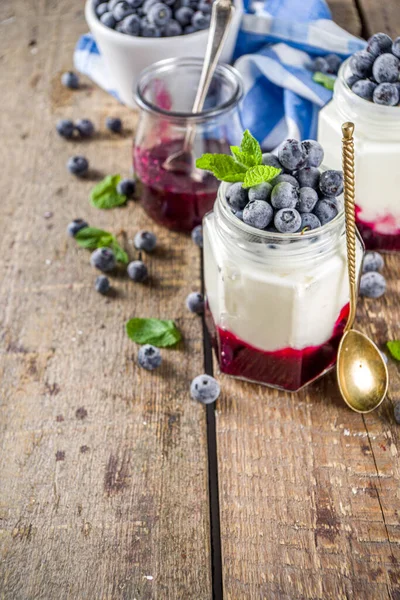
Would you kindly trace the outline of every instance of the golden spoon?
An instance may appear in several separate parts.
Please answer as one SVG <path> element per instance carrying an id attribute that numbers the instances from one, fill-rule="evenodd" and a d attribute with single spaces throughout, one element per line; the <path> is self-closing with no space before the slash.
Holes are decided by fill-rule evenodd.
<path id="1" fill-rule="evenodd" d="M 388 373 L 386 365 L 378 348 L 365 334 L 352 329 L 355 317 L 357 292 L 356 287 L 356 243 L 355 210 L 354 141 L 353 139 L 354 123 L 346 122 L 342 127 L 343 138 L 342 140 L 346 233 L 348 270 L 350 293 L 350 311 L 347 323 L 338 349 L 337 370 L 337 376 L 340 392 L 344 400 L 351 409 L 360 413 L 367 413 L 377 408 L 384 400 L 388 387 Z"/>

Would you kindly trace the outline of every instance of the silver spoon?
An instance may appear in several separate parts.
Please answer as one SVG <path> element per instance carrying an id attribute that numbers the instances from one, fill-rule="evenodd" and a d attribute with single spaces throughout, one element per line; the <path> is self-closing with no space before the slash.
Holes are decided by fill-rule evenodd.
<path id="1" fill-rule="evenodd" d="M 212 6 L 212 10 L 210 26 L 203 66 L 196 95 L 193 106 L 192 113 L 199 113 L 202 109 L 225 41 L 228 33 L 230 23 L 235 10 L 232 4 L 231 0 L 215 0 Z M 194 159 L 192 151 L 192 147 L 195 135 L 195 125 L 189 124 L 184 138 L 182 150 L 170 155 L 163 164 L 164 169 L 189 175 L 194 171 Z"/>

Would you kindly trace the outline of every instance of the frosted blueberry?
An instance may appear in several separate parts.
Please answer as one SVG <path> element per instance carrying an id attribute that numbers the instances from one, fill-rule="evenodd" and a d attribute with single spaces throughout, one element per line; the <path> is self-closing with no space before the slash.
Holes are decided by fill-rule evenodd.
<path id="1" fill-rule="evenodd" d="M 144 344 L 139 350 L 138 355 L 138 362 L 141 367 L 147 370 L 151 371 L 157 369 L 161 365 L 162 361 L 160 350 L 152 345 L 148 344 Z"/>
<path id="2" fill-rule="evenodd" d="M 113 270 L 116 265 L 116 259 L 114 253 L 110 248 L 102 247 L 103 248 L 98 248 L 91 254 L 90 261 L 91 265 L 96 268 L 104 272 L 108 272 Z"/>
<path id="3" fill-rule="evenodd" d="M 276 209 L 291 208 L 295 208 L 299 198 L 299 189 L 287 182 L 281 182 L 274 187 L 272 191 L 271 198 L 271 202 L 272 206 Z"/>
<path id="4" fill-rule="evenodd" d="M 261 200 L 254 200 L 256 201 L 249 202 L 243 211 L 243 220 L 246 224 L 259 229 L 264 229 L 268 226 L 271 221 L 273 217 L 273 210 L 269 203 Z"/>
<path id="5" fill-rule="evenodd" d="M 88 119 L 78 119 L 80 120 L 76 121 L 75 126 L 77 130 L 82 137 L 89 137 L 93 136 L 95 129 L 93 123 Z"/>
<path id="6" fill-rule="evenodd" d="M 370 76 L 372 72 L 372 68 L 374 61 L 374 56 L 365 50 L 361 50 L 353 54 L 350 59 L 350 67 L 353 73 L 361 78 L 365 78 Z"/>
<path id="7" fill-rule="evenodd" d="M 68 119 L 62 119 L 58 121 L 56 125 L 56 129 L 59 135 L 65 138 L 69 139 L 73 137 L 74 131 L 74 125 L 72 121 Z"/>
<path id="8" fill-rule="evenodd" d="M 67 162 L 67 167 L 70 172 L 71 173 L 77 176 L 84 176 L 87 172 L 89 167 L 89 163 L 87 159 L 83 156 L 72 156 Z"/>
<path id="9" fill-rule="evenodd" d="M 226 198 L 229 204 L 235 211 L 238 210 L 244 209 L 244 208 L 248 202 L 248 191 L 242 187 L 242 182 L 237 182 L 230 185 L 227 189 L 226 194 Z"/>
<path id="10" fill-rule="evenodd" d="M 305 148 L 301 142 L 297 140 L 293 139 L 287 139 L 283 144 L 279 150 L 278 154 L 278 158 L 283 167 L 288 170 L 291 171 L 301 168 L 306 165 L 307 159 L 307 152 Z"/>
<path id="11" fill-rule="evenodd" d="M 160 2 L 155 4 L 149 9 L 148 14 L 148 18 L 149 22 L 157 26 L 161 27 L 167 24 L 170 19 L 171 19 L 172 13 L 171 9 L 165 4 Z"/>
<path id="12" fill-rule="evenodd" d="M 97 17 L 100 18 L 104 13 L 108 12 L 108 6 L 107 2 L 103 2 L 97 6 L 95 10 Z"/>
<path id="13" fill-rule="evenodd" d="M 317 202 L 313 212 L 318 218 L 322 226 L 334 219 L 338 213 L 338 209 L 336 203 L 334 199 L 324 198 Z"/>
<path id="14" fill-rule="evenodd" d="M 354 74 L 351 73 L 345 77 L 345 78 L 347 85 L 351 88 L 358 80 L 359 82 L 360 77 Z"/>
<path id="15" fill-rule="evenodd" d="M 120 133 L 122 129 L 122 122 L 120 118 L 111 117 L 107 117 L 105 122 L 106 128 L 115 133 Z"/>
<path id="16" fill-rule="evenodd" d="M 297 232 L 300 228 L 301 224 L 301 216 L 299 212 L 293 208 L 289 208 L 283 209 L 277 211 L 274 218 L 274 224 L 277 230 L 282 233 L 293 233 Z"/>
<path id="17" fill-rule="evenodd" d="M 202 227 L 203 226 L 199 225 L 193 229 L 191 233 L 191 237 L 194 243 L 201 248 L 203 247 L 203 232 Z"/>
<path id="18" fill-rule="evenodd" d="M 371 271 L 361 275 L 360 282 L 360 295 L 365 296 L 371 298 L 379 298 L 385 293 L 386 289 L 386 281 L 382 274 L 375 272 Z"/>
<path id="19" fill-rule="evenodd" d="M 86 227 L 88 227 L 88 223 L 85 220 L 81 219 L 75 219 L 67 225 L 67 233 L 72 237 L 73 237 L 82 229 Z"/>
<path id="20" fill-rule="evenodd" d="M 146 252 L 151 252 L 156 248 L 157 239 L 154 233 L 147 231 L 141 230 L 135 235 L 134 242 L 135 247 L 139 250 L 143 250 Z"/>
<path id="21" fill-rule="evenodd" d="M 110 288 L 110 284 L 109 280 L 106 276 L 102 275 L 101 275 L 96 278 L 95 285 L 95 290 L 100 293 L 103 294 L 107 294 Z"/>
<path id="22" fill-rule="evenodd" d="M 270 181 L 271 186 L 274 187 L 280 183 L 285 182 L 289 183 L 295 187 L 298 188 L 300 187 L 298 180 L 292 175 L 286 173 L 282 173 L 278 175 L 275 178 Z"/>
<path id="23" fill-rule="evenodd" d="M 314 188 L 307 187 L 300 188 L 298 204 L 296 208 L 301 213 L 311 213 L 315 206 L 318 201 L 318 194 Z"/>
<path id="24" fill-rule="evenodd" d="M 127 269 L 128 276 L 135 282 L 144 282 L 148 277 L 148 271 L 146 266 L 141 260 L 137 260 L 129 263 Z"/>
<path id="25" fill-rule="evenodd" d="M 303 213 L 301 216 L 301 223 L 300 230 L 303 231 L 304 229 L 309 230 L 313 230 L 319 228 L 321 225 L 321 223 L 316 215 L 312 213 Z"/>
<path id="26" fill-rule="evenodd" d="M 376 58 L 381 54 L 387 53 L 391 51 L 392 45 L 392 40 L 387 34 L 383 33 L 376 33 L 368 39 L 368 42 L 367 46 L 366 51 Z"/>
<path id="27" fill-rule="evenodd" d="M 186 305 L 190 312 L 201 315 L 204 311 L 204 298 L 201 293 L 193 292 L 188 295 L 186 299 Z"/>
<path id="28" fill-rule="evenodd" d="M 190 24 L 193 16 L 194 12 L 190 7 L 184 6 L 182 6 L 176 10 L 175 14 L 175 18 L 182 27 L 184 27 Z"/>
<path id="29" fill-rule="evenodd" d="M 374 251 L 370 251 L 365 254 L 362 267 L 363 272 L 380 271 L 384 266 L 384 261 L 382 256 L 378 252 Z"/>
<path id="30" fill-rule="evenodd" d="M 121 24 L 121 28 L 122 32 L 128 35 L 135 36 L 139 36 L 141 27 L 141 20 L 137 14 L 131 14 L 124 19 Z"/>
<path id="31" fill-rule="evenodd" d="M 399 102 L 399 89 L 396 84 L 392 83 L 380 83 L 374 91 L 373 98 L 374 103 L 387 106 L 396 106 Z"/>
<path id="32" fill-rule="evenodd" d="M 119 1 L 115 6 L 112 11 L 112 14 L 116 22 L 122 21 L 124 19 L 128 16 L 133 14 L 135 11 L 133 7 L 125 1 Z"/>
<path id="33" fill-rule="evenodd" d="M 300 187 L 310 187 L 314 189 L 318 189 L 319 185 L 320 177 L 320 170 L 316 167 L 305 167 L 298 170 L 295 174 Z"/>
<path id="34" fill-rule="evenodd" d="M 262 164 L 266 166 L 270 166 L 274 167 L 278 169 L 282 169 L 283 168 L 278 158 L 273 154 L 268 152 L 263 154 L 262 155 Z"/>
<path id="35" fill-rule="evenodd" d="M 218 382 L 212 377 L 206 374 L 195 377 L 191 383 L 190 389 L 191 397 L 196 400 L 204 404 L 208 404 L 212 403 L 216 401 L 220 394 L 220 387 Z"/>
<path id="36" fill-rule="evenodd" d="M 272 185 L 267 182 L 263 182 L 249 189 L 248 196 L 250 202 L 257 200 L 261 200 L 266 201 L 270 198 L 272 190 Z"/>
<path id="37" fill-rule="evenodd" d="M 117 185 L 117 192 L 122 195 L 126 196 L 128 198 L 134 197 L 133 196 L 135 192 L 135 186 L 136 188 L 135 181 L 132 179 L 127 178 L 119 181 Z"/>
<path id="38" fill-rule="evenodd" d="M 367 79 L 363 79 L 355 82 L 351 88 L 354 93 L 360 97 L 370 101 L 373 99 L 373 93 L 377 86 L 377 84 Z"/>
<path id="39" fill-rule="evenodd" d="M 71 71 L 62 74 L 61 79 L 62 86 L 63 85 L 71 89 L 75 89 L 79 88 L 79 78 L 77 74 Z"/>
<path id="40" fill-rule="evenodd" d="M 194 14 L 191 21 L 192 25 L 192 26 L 196 28 L 196 30 L 202 30 L 208 28 L 210 23 L 210 14 L 204 14 L 199 10 L 194 13 Z"/>
<path id="41" fill-rule="evenodd" d="M 319 186 L 320 190 L 324 196 L 332 197 L 335 196 L 339 196 L 343 191 L 343 175 L 342 171 L 332 170 L 327 170 L 321 174 Z"/>
<path id="42" fill-rule="evenodd" d="M 102 24 L 109 28 L 114 28 L 116 24 L 115 18 L 111 12 L 106 12 L 101 15 L 100 20 Z"/>
<path id="43" fill-rule="evenodd" d="M 394 41 L 392 47 L 392 52 L 396 57 L 400 59 L 400 37 L 397 37 Z"/>
<path id="44" fill-rule="evenodd" d="M 314 140 L 306 140 L 302 142 L 302 146 L 305 150 L 307 156 L 306 165 L 304 166 L 311 167 L 319 167 L 324 159 L 324 151 L 321 144 Z"/>
<path id="45" fill-rule="evenodd" d="M 390 53 L 379 55 L 376 59 L 373 66 L 373 75 L 375 79 L 378 83 L 393 83 L 399 80 L 400 67 L 400 61 L 397 57 Z"/>

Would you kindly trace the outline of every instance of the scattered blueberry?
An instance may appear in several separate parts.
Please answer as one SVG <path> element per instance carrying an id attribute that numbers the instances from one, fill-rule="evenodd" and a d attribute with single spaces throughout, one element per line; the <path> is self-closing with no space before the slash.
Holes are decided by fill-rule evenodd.
<path id="1" fill-rule="evenodd" d="M 204 312 L 204 298 L 202 294 L 201 293 L 193 292 L 188 295 L 186 299 L 186 305 L 187 307 L 192 313 L 201 314 Z"/>
<path id="2" fill-rule="evenodd" d="M 274 154 L 267 152 L 262 155 L 262 164 L 266 166 L 270 166 L 274 167 L 278 169 L 283 169 L 283 168 L 278 158 Z"/>
<path id="3" fill-rule="evenodd" d="M 243 211 L 243 220 L 246 224 L 259 229 L 264 229 L 268 226 L 272 219 L 274 211 L 269 203 L 261 200 L 254 200 L 256 201 L 249 202 Z"/>
<path id="4" fill-rule="evenodd" d="M 121 24 L 121 29 L 122 33 L 133 36 L 139 36 L 141 29 L 141 21 L 139 16 L 135 14 L 131 14 L 124 19 Z"/>
<path id="5" fill-rule="evenodd" d="M 397 57 L 390 53 L 386 53 L 379 56 L 375 61 L 372 69 L 374 78 L 378 83 L 393 83 L 399 80 L 400 67 L 400 61 Z"/>
<path id="6" fill-rule="evenodd" d="M 355 82 L 351 88 L 354 93 L 360 97 L 370 101 L 373 99 L 373 95 L 374 91 L 377 86 L 377 84 L 367 79 L 363 79 Z"/>
<path id="7" fill-rule="evenodd" d="M 203 232 L 202 227 L 203 226 L 199 225 L 193 229 L 191 233 L 191 237 L 194 243 L 201 248 L 203 248 Z"/>
<path id="8" fill-rule="evenodd" d="M 147 231 L 142 230 L 138 232 L 135 236 L 134 241 L 135 248 L 139 250 L 143 250 L 148 253 L 153 251 L 156 247 L 157 239 L 154 233 Z"/>
<path id="9" fill-rule="evenodd" d="M 87 173 L 89 166 L 88 160 L 83 156 L 76 155 L 70 158 L 67 163 L 67 167 L 69 171 L 73 174 L 77 176 L 83 176 Z"/>
<path id="10" fill-rule="evenodd" d="M 332 53 L 325 56 L 325 60 L 328 65 L 328 69 L 327 73 L 336 75 L 337 74 L 341 64 L 342 60 L 338 55 Z"/>
<path id="11" fill-rule="evenodd" d="M 74 131 L 74 125 L 72 121 L 68 119 L 62 119 L 58 121 L 56 125 L 56 129 L 59 135 L 65 138 L 69 139 L 73 137 Z"/>
<path id="12" fill-rule="evenodd" d="M 377 104 L 388 106 L 396 106 L 399 102 L 399 89 L 396 84 L 390 83 L 381 83 L 375 88 L 373 96 L 373 101 Z"/>
<path id="13" fill-rule="evenodd" d="M 108 12 L 108 4 L 107 2 L 103 2 L 97 6 L 95 10 L 97 17 L 100 18 L 104 13 Z"/>
<path id="14" fill-rule="evenodd" d="M 170 7 L 163 3 L 159 2 L 159 3 L 153 5 L 149 10 L 147 15 L 149 22 L 157 26 L 162 26 L 166 25 L 171 18 L 172 14 Z"/>
<path id="15" fill-rule="evenodd" d="M 175 14 L 175 18 L 182 27 L 185 27 L 190 24 L 194 13 L 194 11 L 190 8 L 186 6 L 182 6 L 176 10 Z"/>
<path id="16" fill-rule="evenodd" d="M 301 216 L 298 211 L 293 208 L 287 208 L 285 209 L 281 209 L 277 211 L 274 217 L 274 224 L 277 230 L 282 233 L 294 233 L 298 231 L 301 225 Z"/>
<path id="17" fill-rule="evenodd" d="M 301 144 L 306 153 L 307 158 L 305 167 L 318 167 L 322 164 L 324 157 L 324 151 L 320 143 L 314 140 L 305 140 Z"/>
<path id="18" fill-rule="evenodd" d="M 271 195 L 272 190 L 272 186 L 269 182 L 264 182 L 260 184 L 249 189 L 248 194 L 248 198 L 250 202 L 257 200 L 268 201 Z"/>
<path id="19" fill-rule="evenodd" d="M 333 170 L 327 170 L 321 174 L 319 186 L 321 191 L 323 195 L 328 197 L 339 196 L 343 191 L 343 174 L 341 171 Z"/>
<path id="20" fill-rule="evenodd" d="M 110 12 L 106 12 L 102 14 L 100 18 L 100 22 L 107 27 L 112 29 L 116 26 L 116 22 L 112 13 Z"/>
<path id="21" fill-rule="evenodd" d="M 318 201 L 315 207 L 313 212 L 318 218 L 322 226 L 334 219 L 338 213 L 338 209 L 335 200 L 329 198 L 325 198 Z"/>
<path id="22" fill-rule="evenodd" d="M 144 282 L 148 277 L 148 271 L 146 266 L 141 260 L 137 260 L 129 263 L 127 269 L 128 276 L 135 282 Z"/>
<path id="23" fill-rule="evenodd" d="M 210 21 L 210 14 L 204 14 L 200 11 L 198 11 L 193 14 L 192 21 L 191 20 L 192 25 L 197 29 L 195 30 L 203 30 L 209 27 Z"/>
<path id="24" fill-rule="evenodd" d="M 392 46 L 392 50 L 391 50 L 393 54 L 394 55 L 398 58 L 400 59 L 400 37 L 397 37 L 394 41 Z"/>
<path id="25" fill-rule="evenodd" d="M 329 65 L 325 57 L 316 57 L 311 63 L 310 67 L 309 67 L 311 71 L 316 72 L 321 72 L 327 74 L 329 71 Z"/>
<path id="26" fill-rule="evenodd" d="M 106 128 L 115 133 L 120 133 L 122 129 L 122 122 L 120 118 L 108 117 L 106 119 Z"/>
<path id="27" fill-rule="evenodd" d="M 91 254 L 90 262 L 92 266 L 104 272 L 108 272 L 113 270 L 116 265 L 116 259 L 114 253 L 111 249 L 106 247 L 98 248 Z"/>
<path id="28" fill-rule="evenodd" d="M 317 229 L 317 228 L 321 227 L 321 223 L 316 215 L 312 213 L 303 213 L 301 216 L 301 223 L 300 230 L 303 231 L 304 229 L 309 230 Z"/>
<path id="29" fill-rule="evenodd" d="M 299 193 L 299 199 L 297 208 L 300 213 L 311 213 L 315 206 L 318 201 L 318 194 L 316 190 L 310 187 L 301 187 Z"/>
<path id="30" fill-rule="evenodd" d="M 374 56 L 365 50 L 361 50 L 352 55 L 350 59 L 350 66 L 353 73 L 357 75 L 361 78 L 369 77 L 372 73 L 372 68 L 374 61 Z"/>
<path id="31" fill-rule="evenodd" d="M 171 19 L 165 26 L 163 31 L 164 35 L 164 36 L 169 37 L 178 36 L 182 34 L 182 28 L 180 24 L 175 20 Z"/>
<path id="32" fill-rule="evenodd" d="M 134 196 L 135 190 L 136 185 L 134 180 L 132 179 L 126 178 L 126 179 L 119 180 L 121 181 L 117 184 L 117 192 L 122 195 L 127 196 L 125 197 L 130 198 Z"/>
<path id="33" fill-rule="evenodd" d="M 144 344 L 139 350 L 138 355 L 138 362 L 141 367 L 147 370 L 151 371 L 157 369 L 161 365 L 162 361 L 160 350 L 152 345 L 148 344 Z"/>
<path id="34" fill-rule="evenodd" d="M 377 33 L 368 39 L 368 44 L 366 50 L 375 58 L 382 54 L 386 53 L 391 51 L 392 45 L 392 40 L 387 34 L 381 33 Z"/>
<path id="35" fill-rule="evenodd" d="M 320 174 L 320 170 L 316 167 L 305 167 L 298 170 L 296 173 L 297 180 L 300 187 L 310 187 L 314 189 L 319 189 Z"/>
<path id="36" fill-rule="evenodd" d="M 95 285 L 95 290 L 100 293 L 103 294 L 107 294 L 110 288 L 110 282 L 108 278 L 104 275 L 101 275 L 96 278 Z"/>
<path id="37" fill-rule="evenodd" d="M 281 182 L 273 188 L 271 196 L 271 204 L 275 209 L 294 208 L 296 207 L 299 197 L 299 189 L 287 182 Z"/>
<path id="38" fill-rule="evenodd" d="M 248 202 L 248 193 L 246 189 L 242 187 L 242 183 L 240 181 L 229 186 L 226 192 L 226 198 L 231 208 L 235 210 L 240 210 L 244 208 Z"/>
<path id="39" fill-rule="evenodd" d="M 95 129 L 93 123 L 88 119 L 80 119 L 75 123 L 75 127 L 79 133 L 82 137 L 89 137 L 93 136 Z"/>
<path id="40" fill-rule="evenodd" d="M 280 183 L 285 182 L 289 183 L 293 186 L 297 188 L 301 187 L 300 186 L 298 180 L 292 175 L 286 173 L 282 173 L 278 175 L 270 182 L 272 186 L 273 187 L 274 187 Z"/>
<path id="41" fill-rule="evenodd" d="M 360 282 L 360 295 L 365 296 L 371 298 L 378 298 L 384 294 L 386 290 L 386 281 L 384 277 L 380 273 L 371 271 L 361 275 Z"/>
<path id="42" fill-rule="evenodd" d="M 135 12 L 135 10 L 128 2 L 124 1 L 119 1 L 115 6 L 112 11 L 112 14 L 116 22 L 122 21 L 124 19 Z"/>
<path id="43" fill-rule="evenodd" d="M 218 382 L 214 378 L 206 374 L 195 377 L 191 383 L 190 389 L 191 397 L 195 400 L 199 401 L 203 404 L 208 404 L 212 403 L 216 401 L 220 394 L 220 387 Z"/>
<path id="44" fill-rule="evenodd" d="M 280 149 L 278 153 L 278 157 L 279 161 L 285 169 L 292 171 L 301 168 L 306 165 L 307 159 L 307 152 L 305 148 L 302 143 L 297 140 L 293 139 L 287 139 L 283 144 Z"/>
<path id="45" fill-rule="evenodd" d="M 63 85 L 71 89 L 75 89 L 79 88 L 79 79 L 77 74 L 71 71 L 62 74 L 61 79 L 62 86 Z"/>
<path id="46" fill-rule="evenodd" d="M 399 401 L 395 403 L 394 408 L 394 417 L 397 424 L 400 424 L 400 403 Z"/>
<path id="47" fill-rule="evenodd" d="M 85 220 L 81 219 L 75 219 L 67 225 L 67 233 L 72 237 L 73 237 L 82 229 L 86 227 L 88 227 L 88 223 Z"/>
<path id="48" fill-rule="evenodd" d="M 384 266 L 384 261 L 382 256 L 378 252 L 374 251 L 370 251 L 365 253 L 362 268 L 363 272 L 380 271 Z"/>

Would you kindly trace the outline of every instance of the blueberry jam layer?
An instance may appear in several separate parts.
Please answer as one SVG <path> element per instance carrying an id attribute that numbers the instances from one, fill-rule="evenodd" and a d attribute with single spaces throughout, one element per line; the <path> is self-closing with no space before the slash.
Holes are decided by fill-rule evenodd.
<path id="1" fill-rule="evenodd" d="M 356 206 L 356 220 L 358 229 L 365 243 L 366 249 L 370 250 L 393 251 L 400 251 L 400 229 L 394 216 L 390 215 L 387 215 L 372 222 L 366 221 L 361 218 L 361 209 Z"/>
<path id="2" fill-rule="evenodd" d="M 349 303 L 342 308 L 333 330 L 331 338 L 320 346 L 312 346 L 299 350 L 288 347 L 273 352 L 269 352 L 258 349 L 245 342 L 232 333 L 214 324 L 212 316 L 207 307 L 206 322 L 216 351 L 221 372 L 244 379 L 268 385 L 289 391 L 296 391 L 320 376 L 336 363 L 337 351 L 347 320 L 349 312 Z"/>
<path id="3" fill-rule="evenodd" d="M 190 176 L 165 170 L 162 165 L 168 157 L 182 149 L 183 145 L 183 139 L 166 141 L 149 149 L 138 147 L 134 148 L 134 168 L 138 186 L 139 198 L 145 210 L 153 220 L 173 230 L 188 232 L 201 223 L 203 217 L 212 207 L 216 197 L 219 183 L 212 174 L 203 172 L 201 181 L 197 181 Z M 229 146 L 215 139 L 203 140 L 203 151 L 213 153 L 224 153 L 229 152 Z"/>

